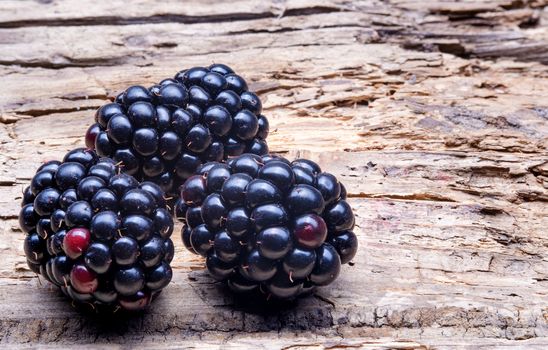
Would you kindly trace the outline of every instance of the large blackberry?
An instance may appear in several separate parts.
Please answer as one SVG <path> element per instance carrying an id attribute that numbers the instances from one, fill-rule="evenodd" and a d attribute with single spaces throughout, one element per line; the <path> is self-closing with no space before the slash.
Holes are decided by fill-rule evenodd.
<path id="1" fill-rule="evenodd" d="M 327 285 L 337 278 L 341 265 L 350 262 L 356 252 L 358 245 L 356 236 L 352 231 L 354 224 L 354 214 L 346 200 L 346 190 L 332 174 L 322 172 L 316 163 L 301 158 L 290 163 L 285 158 L 268 155 L 245 154 L 231 159 L 226 163 L 209 162 L 203 165 L 196 174 L 187 179 L 182 187 L 181 196 L 175 207 L 175 214 L 185 224 L 182 230 L 182 238 L 185 245 L 190 251 L 206 257 L 206 266 L 213 278 L 227 282 L 230 288 L 237 292 L 247 292 L 258 289 L 269 295 L 284 299 L 296 297 L 300 294 L 311 291 L 314 287 Z"/>
<path id="2" fill-rule="evenodd" d="M 174 252 L 173 244 L 170 238 L 173 230 L 173 221 L 165 203 L 164 194 L 158 185 L 150 182 L 139 183 L 130 175 L 117 173 L 118 169 L 112 160 L 98 157 L 93 150 L 77 149 L 66 154 L 62 162 L 52 161 L 43 164 L 32 179 L 30 186 L 25 189 L 19 220 L 21 229 L 26 233 L 24 248 L 29 268 L 63 290 L 65 294 L 76 301 L 101 307 L 137 310 L 144 308 L 172 279 L 172 271 L 170 265 Z"/>
<path id="3" fill-rule="evenodd" d="M 221 161 L 230 156 L 236 156 L 245 152 L 262 155 L 269 151 L 265 140 L 269 131 L 268 120 L 261 114 L 262 105 L 258 96 L 248 90 L 245 80 L 224 64 L 213 64 L 207 68 L 196 67 L 177 73 L 173 79 L 168 78 L 149 88 L 141 86 L 132 86 L 117 97 L 115 102 L 102 106 L 96 113 L 96 123 L 89 128 L 86 134 L 86 146 L 95 149 L 100 156 L 111 157 L 122 166 L 123 171 L 135 177 L 140 181 L 147 180 L 157 183 L 166 192 L 172 194 L 177 192 L 177 188 L 205 162 L 212 161 Z"/>

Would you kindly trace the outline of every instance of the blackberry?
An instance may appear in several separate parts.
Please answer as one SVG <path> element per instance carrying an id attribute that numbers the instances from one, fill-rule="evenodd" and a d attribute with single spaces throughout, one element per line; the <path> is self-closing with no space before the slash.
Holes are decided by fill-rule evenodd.
<path id="1" fill-rule="evenodd" d="M 247 83 L 228 66 L 221 64 L 214 64 L 208 67 L 196 67 L 178 72 L 174 78 L 164 79 L 158 84 L 148 88 L 141 86 L 131 86 L 116 98 L 115 102 L 107 104 L 98 109 L 95 116 L 95 124 L 89 127 L 85 138 L 87 146 L 96 150 L 100 156 L 113 158 L 125 173 L 133 176 L 139 181 L 151 181 L 159 185 L 167 193 L 176 195 L 178 187 L 204 163 L 214 161 L 222 161 L 245 152 L 262 155 L 268 152 L 266 140 L 269 130 L 268 120 L 262 115 L 262 105 L 258 96 L 248 90 Z"/>
<path id="2" fill-rule="evenodd" d="M 173 244 L 170 238 L 173 230 L 173 221 L 167 209 L 164 193 L 159 186 L 151 182 L 140 183 L 128 174 L 120 173 L 113 160 L 106 158 L 99 158 L 93 150 L 77 149 L 68 153 L 62 162 L 52 161 L 41 166 L 25 191 L 19 219 L 21 229 L 25 232 L 24 249 L 29 267 L 62 290 L 68 296 L 78 302 L 92 304 L 94 308 L 111 309 L 119 307 L 130 310 L 143 309 L 170 282 L 172 275 L 170 264 L 173 257 Z"/>
<path id="3" fill-rule="evenodd" d="M 349 263 L 356 253 L 358 246 L 356 235 L 351 231 L 354 227 L 354 217 L 351 207 L 346 201 L 346 190 L 332 174 L 322 172 L 317 164 L 308 160 L 300 159 L 290 162 L 284 158 L 270 155 L 243 154 L 224 163 L 210 162 L 201 166 L 196 174 L 187 179 L 181 188 L 181 196 L 176 205 L 176 217 L 184 223 L 181 235 L 185 246 L 191 251 L 205 257 L 207 270 L 214 278 L 225 282 L 235 292 L 261 291 L 267 295 L 282 299 L 290 299 L 311 291 L 317 286 L 326 286 L 337 278 L 342 264 Z"/>

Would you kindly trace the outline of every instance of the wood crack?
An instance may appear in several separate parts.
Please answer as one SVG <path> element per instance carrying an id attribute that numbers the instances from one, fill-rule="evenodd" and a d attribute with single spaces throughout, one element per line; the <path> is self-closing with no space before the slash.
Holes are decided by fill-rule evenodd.
<path id="1" fill-rule="evenodd" d="M 75 19 L 69 18 L 38 19 L 14 21 L 4 21 L 0 22 L 0 28 L 18 28 L 42 26 L 61 26 L 65 27 L 76 26 L 128 25 L 143 24 L 174 23 L 190 24 L 205 23 L 209 23 L 213 24 L 217 23 L 239 21 L 245 21 L 270 18 L 275 18 L 299 16 L 306 16 L 345 11 L 344 8 L 324 6 L 315 6 L 311 7 L 288 9 L 281 14 L 277 14 L 272 12 L 252 13 L 239 12 L 211 15 L 197 16 L 192 16 L 180 14 L 161 14 L 149 16 L 138 16 L 132 17 L 110 16 L 84 17 Z"/>
<path id="2" fill-rule="evenodd" d="M 451 198 L 431 193 L 424 193 L 402 194 L 369 194 L 361 192 L 359 193 L 348 193 L 348 197 L 353 198 L 361 198 L 384 199 L 407 200 L 427 201 L 446 202 L 456 202 Z"/>

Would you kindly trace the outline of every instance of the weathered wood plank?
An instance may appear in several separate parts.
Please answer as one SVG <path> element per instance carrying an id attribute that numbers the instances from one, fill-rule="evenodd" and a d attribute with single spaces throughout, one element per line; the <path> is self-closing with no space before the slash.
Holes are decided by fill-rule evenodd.
<path id="1" fill-rule="evenodd" d="M 83 13 L 78 2 L 72 0 L 42 4 L 5 1 L 4 10 L 0 15 L 0 28 L 24 28 L 31 27 L 30 31 L 14 31 L 31 39 L 32 27 L 41 26 L 113 26 L 158 23 L 204 24 L 211 27 L 218 23 L 236 23 L 241 27 L 235 34 L 286 31 L 299 31 L 299 27 L 287 28 L 286 22 L 308 22 L 310 15 L 323 14 L 343 17 L 336 27 L 358 26 L 375 31 L 377 41 L 395 42 L 410 48 L 428 51 L 433 49 L 466 57 L 515 57 L 521 60 L 548 63 L 546 20 L 547 14 L 542 10 L 547 4 L 546 0 L 531 1 L 491 0 L 487 1 L 453 3 L 445 1 L 430 1 L 427 6 L 418 1 L 358 1 L 354 2 L 305 0 L 280 3 L 275 1 L 267 2 L 238 1 L 230 4 L 212 4 L 208 2 L 165 2 L 159 3 L 135 2 L 129 11 L 124 1 L 109 2 L 109 7 L 102 4 L 89 5 Z M 107 56 L 89 60 L 74 60 L 62 55 L 55 55 L 52 60 L 35 59 L 27 64 L 24 60 L 14 61 L 9 59 L 5 61 L 21 64 L 62 66 L 104 64 L 116 64 L 120 62 Z M 156 49 L 171 49 L 177 42 L 159 40 Z M 55 35 L 49 35 L 50 40 L 60 41 Z M 520 30 L 524 28 L 539 27 L 539 30 Z M 327 23 L 321 27 L 331 27 Z M 151 40 L 155 37 L 151 32 Z M 133 41 L 141 39 L 133 37 Z"/>
<path id="2" fill-rule="evenodd" d="M 408 136 L 412 141 L 406 147 L 429 149 L 443 147 L 464 150 L 470 149 L 515 150 L 530 152 L 546 149 L 546 106 L 537 98 L 548 91 L 546 71 L 529 64 L 517 65 L 503 63 L 487 67 L 460 60 L 445 62 L 450 57 L 437 54 L 411 54 L 388 45 L 348 45 L 323 53 L 324 60 L 315 60 L 315 70 L 306 70 L 307 60 L 321 53 L 322 47 L 311 47 L 304 52 L 297 48 L 288 48 L 282 53 L 277 49 L 250 51 L 251 59 L 264 50 L 277 61 L 267 68 L 257 61 L 258 66 L 266 68 L 261 75 L 250 73 L 253 87 L 263 92 L 267 111 L 271 113 L 275 128 L 290 123 L 296 123 L 297 128 L 288 130 L 298 132 L 298 127 L 333 128 L 321 120 L 326 118 L 346 128 L 360 129 L 351 140 L 346 136 L 336 141 L 353 145 L 377 149 L 401 147 L 401 136 Z M 147 76 L 133 76 L 134 66 L 49 70 L 34 68 L 7 75 L 5 81 L 12 88 L 0 99 L 4 104 L 5 119 L 31 115 L 57 119 L 52 113 L 91 109 L 76 115 L 90 118 L 95 108 L 104 102 L 107 95 L 113 95 L 123 87 L 133 83 L 151 83 L 180 69 L 181 61 L 166 60 L 162 67 L 146 67 Z M 33 88 L 22 84 L 25 78 L 51 80 L 51 89 L 45 90 L 37 86 Z M 212 54 L 201 58 L 207 62 L 232 59 L 230 54 Z M 346 59 L 338 61 L 330 71 L 329 64 L 344 52 Z M 316 142 L 314 147 L 340 147 L 332 143 Z M 184 61 L 189 65 L 201 62 L 197 57 Z M 289 73 L 285 76 L 277 76 L 286 69 Z M 293 139 L 296 135 L 287 133 L 286 138 Z M 297 57 L 303 57 L 303 62 L 296 62 Z M 460 104 L 471 100 L 474 104 Z"/>
<path id="3" fill-rule="evenodd" d="M 408 154 L 398 162 L 396 154 L 368 152 L 362 153 L 306 154 L 326 167 L 347 174 L 351 203 L 357 212 L 357 222 L 361 248 L 353 267 L 346 268 L 337 282 L 331 287 L 320 290 L 315 298 L 306 299 L 280 313 L 246 307 L 226 294 L 202 272 L 189 272 L 201 268 L 202 261 L 183 249 L 180 242 L 176 242 L 177 248 L 174 283 L 145 315 L 136 319 L 126 320 L 106 335 L 99 322 L 77 314 L 61 296 L 46 285 L 40 287 L 25 266 L 21 255 L 7 260 L 3 268 L 0 293 L 4 301 L 0 313 L 8 316 L 0 320 L 0 326 L 6 334 L 4 341 L 75 341 L 86 342 L 100 334 L 109 339 L 122 331 L 124 338 L 138 339 L 144 329 L 153 336 L 185 332 L 237 331 L 262 332 L 272 329 L 298 330 L 303 329 L 320 334 L 337 334 L 349 338 L 378 334 L 396 338 L 422 335 L 434 337 L 449 331 L 455 336 L 483 336 L 511 339 L 523 339 L 548 335 L 543 316 L 546 301 L 547 257 L 548 249 L 542 243 L 547 214 L 546 206 L 528 202 L 523 205 L 495 207 L 470 202 L 456 195 L 448 195 L 448 199 L 421 197 L 421 187 L 427 179 L 411 170 L 423 167 L 419 172 L 440 175 L 438 167 L 466 168 L 468 163 L 476 163 L 476 169 L 492 170 L 495 166 L 468 157 L 434 154 L 429 156 Z M 367 187 L 383 178 L 365 166 L 360 169 L 360 179 L 343 169 L 367 160 L 373 162 L 393 176 L 400 175 L 399 186 L 417 189 L 405 199 L 391 199 L 405 196 L 395 187 L 396 183 L 384 184 L 383 198 L 373 199 L 375 190 Z M 17 223 L 10 219 L 4 222 L 10 228 L 2 233 L 3 241 L 9 244 L 5 249 L 16 250 L 22 242 L 22 235 L 10 232 Z M 532 222 L 530 218 L 536 212 L 541 222 Z M 44 294 L 44 298 L 38 305 L 35 299 Z M 521 183 L 519 176 L 510 182 Z M 17 267 L 17 274 L 13 275 L 13 266 Z"/>

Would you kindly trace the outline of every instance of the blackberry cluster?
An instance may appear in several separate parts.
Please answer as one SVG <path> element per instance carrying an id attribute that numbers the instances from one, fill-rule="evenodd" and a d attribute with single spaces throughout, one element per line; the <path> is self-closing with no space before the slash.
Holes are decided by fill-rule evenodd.
<path id="1" fill-rule="evenodd" d="M 172 194 L 177 192 L 177 188 L 205 162 L 226 160 L 229 156 L 237 156 L 245 152 L 262 155 L 269 151 L 265 140 L 269 131 L 268 120 L 261 114 L 262 104 L 257 95 L 249 91 L 246 81 L 225 64 L 214 64 L 207 68 L 196 67 L 177 73 L 174 78 L 163 79 L 159 84 L 147 88 L 142 86 L 131 86 L 116 98 L 115 102 L 104 105 L 96 113 L 96 123 L 89 128 L 86 135 L 86 145 L 96 150 L 100 156 L 110 157 L 122 166 L 122 170 L 140 180 L 156 182 L 166 192 Z"/>
<path id="2" fill-rule="evenodd" d="M 174 254 L 174 247 L 170 237 L 173 231 L 173 220 L 166 206 L 163 192 L 158 185 L 151 182 L 138 183 L 131 175 L 117 174 L 118 170 L 113 160 L 98 157 L 95 152 L 81 148 L 67 153 L 62 162 L 50 161 L 41 166 L 24 192 L 22 207 L 19 218 L 20 227 L 26 234 L 24 249 L 30 269 L 57 286 L 68 296 L 78 302 L 90 304 L 94 307 L 139 310 L 143 308 L 170 282 L 172 275 L 170 264 Z"/>
<path id="3" fill-rule="evenodd" d="M 237 292 L 250 292 L 258 289 L 266 294 L 282 299 L 289 299 L 333 282 L 339 274 L 341 265 L 350 262 L 356 252 L 358 245 L 357 239 L 352 230 L 354 226 L 354 217 L 351 207 L 346 201 L 346 190 L 332 174 L 322 172 L 317 164 L 304 158 L 290 162 L 284 158 L 270 155 L 245 154 L 231 159 L 226 163 L 209 162 L 203 165 L 196 174 L 187 179 L 181 190 L 181 197 L 175 205 L 176 216 L 185 223 L 181 233 L 183 241 L 188 250 L 206 257 L 207 269 L 214 278 L 226 282 L 231 289 Z"/>

